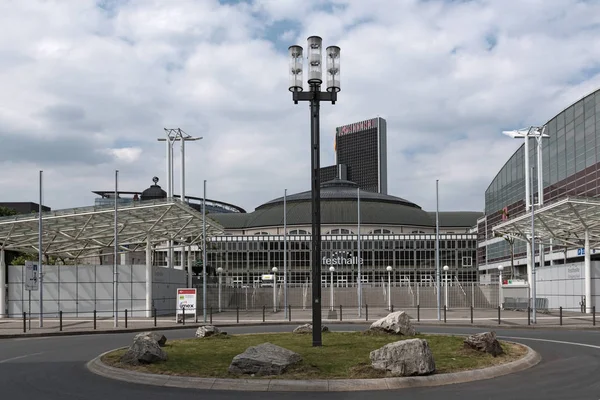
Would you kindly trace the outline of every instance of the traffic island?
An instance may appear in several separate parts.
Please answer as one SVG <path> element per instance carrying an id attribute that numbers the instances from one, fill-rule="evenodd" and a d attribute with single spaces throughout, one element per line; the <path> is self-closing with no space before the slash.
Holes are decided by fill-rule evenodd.
<path id="1" fill-rule="evenodd" d="M 421 386 L 433 386 L 487 379 L 523 370 L 537 364 L 540 360 L 539 355 L 527 346 L 511 342 L 500 342 L 504 354 L 496 356 L 466 347 L 462 336 L 428 335 L 403 336 L 384 334 L 365 334 L 361 332 L 324 332 L 322 347 L 313 347 L 307 336 L 289 333 L 271 334 L 225 335 L 170 341 L 163 347 L 169 359 L 150 364 L 132 365 L 120 362 L 127 349 L 119 349 L 103 354 L 87 364 L 91 371 L 104 376 L 125 381 L 164 386 L 227 390 L 298 391 L 330 391 L 377 390 Z M 435 371 L 425 376 L 391 377 L 389 371 L 373 368 L 370 356 L 371 352 L 392 343 L 412 339 L 426 340 L 435 361 Z M 231 373 L 229 368 L 234 358 L 253 346 L 258 346 L 265 343 L 270 343 L 299 354 L 303 360 L 292 364 L 280 375 L 240 375 Z"/>

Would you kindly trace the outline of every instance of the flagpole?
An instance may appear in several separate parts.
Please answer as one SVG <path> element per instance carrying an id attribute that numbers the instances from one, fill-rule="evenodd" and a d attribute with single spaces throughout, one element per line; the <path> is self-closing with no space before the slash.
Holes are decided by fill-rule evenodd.
<path id="1" fill-rule="evenodd" d="M 283 218 L 284 222 L 284 253 L 283 257 L 284 269 L 284 312 L 285 312 L 284 316 L 287 321 L 288 317 L 288 312 L 287 293 L 288 289 L 287 280 L 287 207 L 286 202 L 287 192 L 287 188 L 284 191 L 284 214 Z"/>
<path id="2" fill-rule="evenodd" d="M 361 218 L 360 217 L 360 189 L 358 186 L 357 191 L 357 222 L 358 220 L 357 229 L 357 252 L 358 256 L 357 260 L 358 282 L 358 317 L 361 318 L 362 308 L 362 288 L 361 265 L 361 245 L 360 222 Z"/>
<path id="3" fill-rule="evenodd" d="M 438 321 L 441 320 L 441 302 L 440 279 L 439 240 L 439 195 L 438 188 L 439 180 L 436 179 L 436 250 L 435 254 L 436 274 L 437 299 L 437 317 Z"/>

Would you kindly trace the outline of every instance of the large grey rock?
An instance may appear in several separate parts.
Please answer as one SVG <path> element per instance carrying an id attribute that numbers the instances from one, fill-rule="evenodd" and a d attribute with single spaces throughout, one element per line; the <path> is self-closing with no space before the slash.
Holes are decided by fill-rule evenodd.
<path id="1" fill-rule="evenodd" d="M 378 331 L 408 336 L 414 336 L 416 332 L 410 321 L 410 317 L 403 311 L 398 311 L 389 314 L 386 316 L 372 323 L 369 329 L 371 331 Z"/>
<path id="2" fill-rule="evenodd" d="M 202 326 L 198 328 L 195 334 L 195 337 L 200 338 L 218 335 L 227 333 L 223 332 L 218 328 L 214 326 L 210 325 L 205 325 L 207 326 Z"/>
<path id="3" fill-rule="evenodd" d="M 162 333 L 149 331 L 150 332 L 142 332 L 138 334 L 134 337 L 134 341 L 142 337 L 148 337 L 153 340 L 154 340 L 158 343 L 160 347 L 164 347 L 166 345 L 167 339 Z"/>
<path id="4" fill-rule="evenodd" d="M 408 339 L 387 344 L 381 348 L 373 351 L 369 354 L 373 369 L 386 371 L 389 376 L 403 376 L 426 375 L 435 372 L 435 362 L 431 351 L 426 340 L 420 339 Z"/>
<path id="5" fill-rule="evenodd" d="M 312 324 L 308 323 L 304 324 L 297 327 L 293 330 L 293 333 L 298 334 L 305 334 L 312 333 L 313 329 Z M 322 325 L 321 330 L 323 332 L 329 331 L 328 327 L 324 325 Z"/>
<path id="6" fill-rule="evenodd" d="M 120 362 L 131 365 L 148 364 L 162 361 L 168 360 L 167 353 L 160 347 L 158 342 L 149 336 L 136 336 L 132 344 L 125 354 L 121 357 Z"/>
<path id="7" fill-rule="evenodd" d="M 464 347 L 476 350 L 482 352 L 488 353 L 495 357 L 504 353 L 502 348 L 496 337 L 495 332 L 487 332 L 476 334 L 471 335 L 467 337 L 464 341 Z"/>
<path id="8" fill-rule="evenodd" d="M 229 372 L 237 375 L 248 374 L 253 374 L 258 376 L 269 375 L 281 375 L 290 366 L 302 361 L 301 356 L 294 352 L 271 343 L 264 343 L 256 346 L 250 347 L 243 353 L 236 355 L 233 359 L 229 367 Z"/>

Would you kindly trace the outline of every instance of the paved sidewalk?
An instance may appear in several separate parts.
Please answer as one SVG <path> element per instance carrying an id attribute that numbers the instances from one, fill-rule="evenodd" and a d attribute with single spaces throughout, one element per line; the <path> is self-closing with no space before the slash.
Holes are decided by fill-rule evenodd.
<path id="1" fill-rule="evenodd" d="M 493 309 L 474 309 L 472 321 L 470 309 L 447 310 L 445 323 L 443 309 L 438 321 L 436 309 L 405 309 L 416 325 L 432 325 L 516 328 L 551 328 L 590 329 L 600 328 L 600 323 L 595 326 L 595 319 L 592 315 L 578 312 L 563 312 L 562 323 L 559 312 L 537 313 L 536 322 L 528 324 L 528 315 L 526 311 L 501 311 L 498 324 L 498 311 Z M 62 330 L 59 318 L 44 318 L 44 326 L 40 329 L 38 316 L 33 316 L 31 321 L 18 318 L 0 319 L 0 338 L 27 336 L 65 335 L 135 331 L 150 329 L 181 329 L 185 325 L 176 322 L 174 316 L 153 318 L 132 317 L 125 320 L 122 313 L 119 319 L 118 327 L 114 327 L 114 318 L 96 318 L 95 327 L 93 318 L 62 318 Z M 205 322 L 220 326 L 230 325 L 299 324 L 311 322 L 312 317 L 311 310 L 293 309 L 286 319 L 283 310 L 275 313 L 271 310 L 264 312 L 264 321 L 262 310 L 250 311 L 229 311 L 207 315 Z M 368 317 L 363 309 L 359 319 L 357 309 L 344 309 L 341 318 L 338 309 L 335 314 L 329 315 L 329 311 L 324 310 L 322 316 L 323 324 L 365 324 L 370 323 L 388 314 L 386 309 L 369 309 Z M 185 326 L 191 327 L 205 324 L 202 312 L 195 318 L 191 315 L 186 319 Z"/>

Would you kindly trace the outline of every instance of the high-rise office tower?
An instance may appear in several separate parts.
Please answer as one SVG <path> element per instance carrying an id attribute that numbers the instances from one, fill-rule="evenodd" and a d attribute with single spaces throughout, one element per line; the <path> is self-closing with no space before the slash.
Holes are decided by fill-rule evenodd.
<path id="1" fill-rule="evenodd" d="M 358 184 L 362 190 L 387 194 L 387 124 L 385 119 L 379 117 L 342 126 L 336 128 L 335 145 L 336 165 L 346 165 L 347 179 Z"/>

